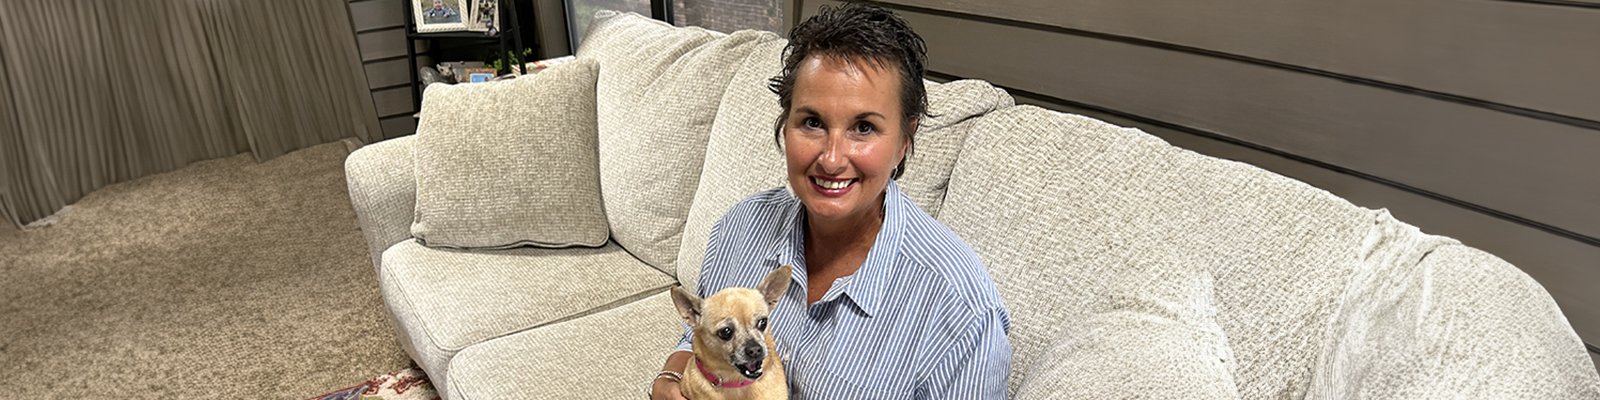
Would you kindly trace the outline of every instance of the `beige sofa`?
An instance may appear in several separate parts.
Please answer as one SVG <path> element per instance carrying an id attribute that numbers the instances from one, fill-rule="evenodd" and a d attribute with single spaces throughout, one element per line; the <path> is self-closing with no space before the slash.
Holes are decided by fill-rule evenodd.
<path id="1" fill-rule="evenodd" d="M 1090 393 L 1110 375 L 1172 379 L 1170 358 L 1200 351 L 1183 337 L 1154 334 L 1162 329 L 1089 329 L 1107 296 L 1142 297 L 1114 290 L 1150 277 L 1147 265 L 1208 275 L 1201 302 L 1180 304 L 1171 321 L 1199 321 L 1215 328 L 1203 363 L 1214 373 L 1178 371 L 1177 385 L 1199 378 L 1242 398 L 1600 398 L 1600 381 L 1580 341 L 1545 290 L 1517 268 L 1491 255 L 1444 237 L 1427 235 L 1379 210 L 1360 208 L 1323 190 L 1247 165 L 1186 152 L 1145 133 L 1079 116 L 1014 104 L 1010 96 L 980 80 L 929 85 L 932 116 L 924 124 L 901 186 L 920 206 L 965 238 L 987 264 L 1011 313 L 1012 395 L 1037 398 Z M 784 184 L 782 157 L 770 135 L 778 105 L 764 83 L 779 72 L 783 39 L 764 32 L 717 33 L 695 28 L 676 28 L 635 15 L 601 12 L 577 55 L 599 61 L 600 181 L 613 240 L 601 248 L 466 251 L 425 247 L 409 239 L 415 196 L 411 136 L 365 146 L 347 159 L 349 189 L 388 307 L 407 351 L 450 399 L 575 398 L 638 398 L 683 329 L 665 292 L 674 285 L 694 286 L 712 222 L 748 194 Z M 1123 371 L 1087 370 L 1083 359 L 1095 343 L 1108 343 L 1116 361 L 1155 352 L 1167 354 L 1122 365 Z M 1132 389 L 1161 398 L 1162 388 L 1132 385 Z"/>

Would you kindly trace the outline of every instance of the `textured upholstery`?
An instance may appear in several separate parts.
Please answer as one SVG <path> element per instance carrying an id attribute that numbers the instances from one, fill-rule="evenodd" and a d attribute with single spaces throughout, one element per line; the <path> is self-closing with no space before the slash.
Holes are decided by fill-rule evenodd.
<path id="1" fill-rule="evenodd" d="M 979 117 L 957 161 L 940 219 L 971 244 L 989 266 L 1012 317 L 1013 386 L 1029 379 L 1031 365 L 1100 288 L 1116 286 L 1130 262 L 1164 254 L 1183 255 L 1183 263 L 1214 274 L 1219 317 L 1239 364 L 1236 377 L 1242 397 L 1295 397 L 1305 389 L 1335 299 L 1357 261 L 1355 249 L 1361 244 L 1376 215 L 1325 192 L 1248 165 L 1206 157 L 1168 145 L 1151 135 L 1080 116 L 1063 114 L 1028 106 L 1016 106 Z"/>
<path id="2" fill-rule="evenodd" d="M 346 158 L 345 165 L 347 185 L 357 219 L 369 248 L 375 270 L 381 270 L 382 253 L 394 244 L 410 239 L 410 227 L 413 221 L 416 188 L 411 151 L 415 136 L 406 136 L 368 145 L 354 151 Z"/>
<path id="3" fill-rule="evenodd" d="M 413 359 L 433 378 L 444 378 L 449 360 L 456 352 L 482 341 L 636 300 L 641 296 L 662 291 L 673 283 L 670 277 L 640 262 L 614 244 L 599 248 L 568 248 L 564 249 L 522 248 L 506 250 L 456 250 L 425 247 L 413 241 L 404 241 L 386 251 L 379 281 L 385 302 Z"/>
<path id="4" fill-rule="evenodd" d="M 757 44 L 777 39 L 773 33 L 744 31 L 725 36 L 696 28 L 679 29 L 631 13 L 596 19 L 577 55 L 596 59 L 601 65 L 597 96 L 602 194 L 614 240 L 631 253 L 660 270 L 674 275 L 684 223 L 700 177 L 707 138 L 722 94 L 738 65 Z"/>
<path id="5" fill-rule="evenodd" d="M 543 247 L 600 246 L 607 242 L 608 224 L 601 204 L 594 100 L 597 66 L 592 60 L 580 59 L 552 67 L 538 74 L 505 81 L 454 85 L 430 85 L 424 98 L 414 151 L 417 188 L 416 210 L 411 235 L 428 246 L 458 248 L 506 248 L 527 245 Z"/>
<path id="6" fill-rule="evenodd" d="M 682 333 L 683 325 L 665 291 L 620 307 L 557 324 L 490 341 L 468 348 L 457 355 L 449 369 L 448 389 L 453 399 L 464 400 L 561 399 L 624 399 L 643 398 L 645 389 L 664 361 L 668 350 Z"/>
<path id="7" fill-rule="evenodd" d="M 1307 397 L 1318 399 L 1380 398 L 1431 399 L 1478 398 L 1485 399 L 1600 399 L 1600 381 L 1583 350 L 1582 344 L 1546 291 L 1527 275 L 1501 259 L 1446 238 L 1423 234 L 1417 229 L 1384 215 L 1375 225 L 1378 233 L 1360 248 L 1366 260 L 1344 292 Z"/>
<path id="8" fill-rule="evenodd" d="M 781 111 L 776 95 L 767 88 L 767 80 L 781 72 L 780 56 L 786 41 L 775 40 L 758 45 L 742 64 L 731 79 L 716 116 L 706 148 L 701 178 L 685 223 L 676 271 L 679 281 L 687 288 L 698 290 L 699 273 L 712 227 L 736 202 L 756 193 L 785 184 L 785 161 L 773 139 L 773 125 Z"/>
<path id="9" fill-rule="evenodd" d="M 960 150 L 974 122 L 973 118 L 989 112 L 1014 105 L 1014 99 L 1004 91 L 980 80 L 960 80 L 944 83 L 925 82 L 929 105 L 929 116 L 924 119 L 916 135 L 912 153 L 906 162 L 906 171 L 898 181 L 902 191 L 928 214 L 937 217 L 943 202 L 950 174 Z"/>
<path id="10" fill-rule="evenodd" d="M 1235 364 L 1222 329 L 1215 320 L 1217 310 L 1212 299 L 1213 281 L 1209 274 L 1186 266 L 1181 256 L 1155 254 L 1147 259 L 1132 260 L 1123 278 L 1091 300 L 1086 314 L 1064 327 L 1065 331 L 1039 358 L 1027 379 L 1019 383 L 1016 399 L 1106 399 L 1133 396 L 1144 399 L 1239 399 L 1232 373 Z"/>

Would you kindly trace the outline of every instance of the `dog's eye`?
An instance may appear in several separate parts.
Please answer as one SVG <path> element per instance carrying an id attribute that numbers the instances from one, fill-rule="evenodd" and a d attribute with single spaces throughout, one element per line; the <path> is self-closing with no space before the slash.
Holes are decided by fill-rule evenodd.
<path id="1" fill-rule="evenodd" d="M 729 327 L 725 327 L 717 330 L 717 336 L 722 340 L 726 341 L 731 339 L 733 334 L 733 329 Z"/>
<path id="2" fill-rule="evenodd" d="M 767 327 L 768 319 L 766 318 L 761 318 L 757 320 L 755 325 L 758 330 L 764 331 Z"/>

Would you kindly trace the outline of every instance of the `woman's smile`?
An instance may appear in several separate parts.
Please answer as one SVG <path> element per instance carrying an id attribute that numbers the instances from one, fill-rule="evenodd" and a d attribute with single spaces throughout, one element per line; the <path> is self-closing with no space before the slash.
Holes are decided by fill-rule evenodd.
<path id="1" fill-rule="evenodd" d="M 860 180 L 856 179 L 843 179 L 814 176 L 811 179 L 813 190 L 826 197 L 841 197 L 847 194 L 857 185 L 854 184 Z"/>

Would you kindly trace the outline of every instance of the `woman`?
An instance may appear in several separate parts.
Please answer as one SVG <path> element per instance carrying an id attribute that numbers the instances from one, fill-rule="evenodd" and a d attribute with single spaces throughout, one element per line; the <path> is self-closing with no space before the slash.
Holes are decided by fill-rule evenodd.
<path id="1" fill-rule="evenodd" d="M 713 228 L 700 281 L 702 297 L 731 286 L 750 287 L 781 265 L 795 265 L 793 284 L 772 311 L 772 331 L 785 364 L 792 398 L 1004 398 L 1010 359 L 1007 315 L 985 267 L 967 244 L 912 203 L 893 182 L 901 175 L 927 102 L 922 80 L 925 51 L 922 40 L 900 17 L 878 7 L 852 3 L 839 8 L 826 8 L 791 31 L 782 75 L 771 82 L 783 109 L 775 133 L 786 158 L 789 187 L 759 193 L 733 207 Z M 677 380 L 691 358 L 689 332 L 680 343 L 652 385 L 652 399 L 683 399 Z"/>

